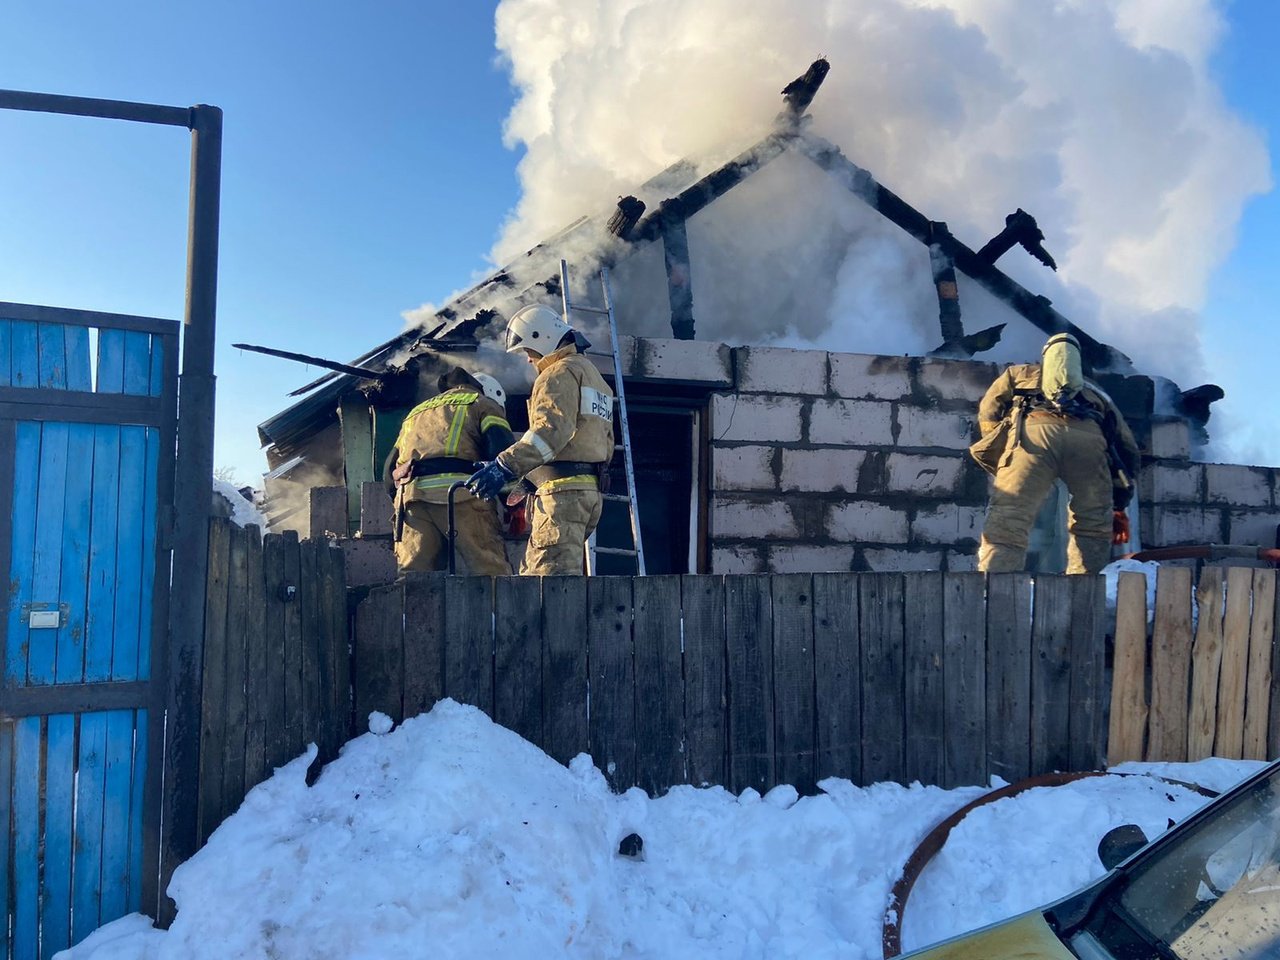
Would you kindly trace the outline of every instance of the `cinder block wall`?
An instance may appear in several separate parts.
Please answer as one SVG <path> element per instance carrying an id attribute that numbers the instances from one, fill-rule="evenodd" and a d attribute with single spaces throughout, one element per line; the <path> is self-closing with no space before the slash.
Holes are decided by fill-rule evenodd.
<path id="1" fill-rule="evenodd" d="M 736 389 L 713 394 L 710 406 L 711 467 L 710 526 L 713 572 L 888 570 L 972 570 L 987 497 L 986 475 L 968 458 L 967 448 L 976 435 L 976 403 L 999 370 L 991 364 L 752 347 L 733 350 Z"/>
<path id="2" fill-rule="evenodd" d="M 713 392 L 709 408 L 711 445 L 709 521 L 712 571 L 719 573 L 868 570 L 973 570 L 988 494 L 988 477 L 968 458 L 967 447 L 976 437 L 976 403 L 1002 367 L 984 362 L 859 355 L 745 346 L 731 350 L 732 388 Z M 1142 446 L 1145 466 L 1140 475 L 1138 528 L 1144 547 L 1215 543 L 1275 546 L 1280 513 L 1276 468 L 1193 462 L 1187 422 L 1153 415 L 1152 381 L 1145 377 L 1103 377 L 1102 382 L 1126 416 Z"/>

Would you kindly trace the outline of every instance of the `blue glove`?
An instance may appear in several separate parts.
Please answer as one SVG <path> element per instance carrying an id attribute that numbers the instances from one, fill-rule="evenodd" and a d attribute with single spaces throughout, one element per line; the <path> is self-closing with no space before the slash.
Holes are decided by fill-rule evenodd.
<path id="1" fill-rule="evenodd" d="M 495 499 L 506 484 L 515 478 L 515 475 L 497 460 L 480 462 L 478 470 L 470 476 L 466 482 L 466 488 L 477 497 L 487 500 Z"/>

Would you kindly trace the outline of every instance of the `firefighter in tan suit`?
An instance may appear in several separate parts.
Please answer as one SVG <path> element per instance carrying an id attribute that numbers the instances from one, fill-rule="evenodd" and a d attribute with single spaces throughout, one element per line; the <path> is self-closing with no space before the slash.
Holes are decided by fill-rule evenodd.
<path id="1" fill-rule="evenodd" d="M 459 367 L 440 377 L 437 387 L 442 392 L 412 409 L 405 419 L 384 471 L 386 483 L 397 504 L 395 556 L 401 572 L 447 570 L 447 491 L 452 483 L 467 480 L 477 461 L 491 458 L 514 439 L 504 410 L 505 395 L 498 381 L 485 374 L 471 374 Z M 495 506 L 473 497 L 463 488 L 455 494 L 456 546 L 470 573 L 478 575 L 511 575 Z"/>
<path id="2" fill-rule="evenodd" d="M 467 484 L 478 497 L 493 497 L 510 479 L 521 478 L 534 490 L 530 510 L 530 536 L 520 573 L 526 575 L 582 574 L 583 570 L 583 545 L 599 522 L 602 506 L 602 484 L 614 451 L 613 420 L 613 393 L 589 359 L 582 355 L 585 343 L 558 313 L 542 305 L 523 307 L 510 320 L 507 333 L 507 352 L 523 352 L 538 371 L 529 402 L 529 431 L 474 474 Z"/>
<path id="3" fill-rule="evenodd" d="M 1138 460 L 1138 447 L 1122 415 L 1102 390 L 1084 380 L 1077 340 L 1067 333 L 1051 336 L 1042 353 L 1042 364 L 1012 365 L 994 381 L 979 404 L 979 429 L 985 437 L 1008 420 L 1009 438 L 995 469 L 993 489 L 978 555 L 978 569 L 987 572 L 1022 571 L 1033 523 L 1055 480 L 1062 479 L 1069 493 L 1069 538 L 1067 574 L 1097 573 L 1110 561 L 1113 539 L 1127 523 L 1122 514 L 1129 501 Z"/>

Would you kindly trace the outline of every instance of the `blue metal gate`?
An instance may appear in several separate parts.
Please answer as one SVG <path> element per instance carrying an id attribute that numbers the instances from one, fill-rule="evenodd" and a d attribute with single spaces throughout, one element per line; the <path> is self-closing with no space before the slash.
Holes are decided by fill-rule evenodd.
<path id="1" fill-rule="evenodd" d="M 133 911 L 153 912 L 157 897 L 165 677 L 164 666 L 170 563 L 165 536 L 172 505 L 178 323 L 171 321 L 0 302 L 0 583 L 8 583 L 8 605 L 0 621 L 3 681 L 0 685 L 0 896 L 4 919 L 0 960 L 44 959 L 79 941 L 101 925 Z"/>

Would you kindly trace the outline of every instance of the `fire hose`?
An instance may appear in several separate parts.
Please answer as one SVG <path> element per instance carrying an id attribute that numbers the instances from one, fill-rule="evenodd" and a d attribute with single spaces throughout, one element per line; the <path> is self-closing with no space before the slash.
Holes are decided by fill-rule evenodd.
<path id="1" fill-rule="evenodd" d="M 901 935 L 903 916 L 909 895 L 920 875 L 931 860 L 942 848 L 951 832 L 971 811 L 990 802 L 1014 796 L 1032 788 L 1062 786 L 1082 779 L 1105 776 L 1146 776 L 1188 789 L 1208 797 L 1217 796 L 1217 792 L 1198 785 L 1140 773 L 1126 773 L 1102 771 L 1064 773 L 1058 772 L 1034 776 L 989 792 L 963 806 L 941 821 L 925 836 L 905 862 L 899 878 L 893 885 L 883 918 L 882 931 L 883 958 L 889 960 L 901 954 Z"/>
<path id="2" fill-rule="evenodd" d="M 1154 548 L 1123 555 L 1121 559 L 1144 561 L 1158 561 L 1192 559 L 1200 559 L 1213 561 L 1231 559 L 1256 560 L 1280 565 L 1280 549 L 1258 547 L 1246 545 L 1214 544 L 1203 545 Z"/>

